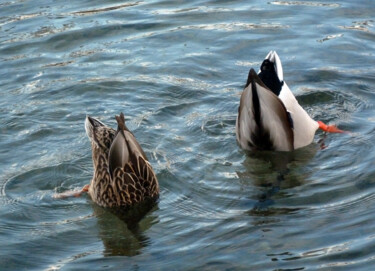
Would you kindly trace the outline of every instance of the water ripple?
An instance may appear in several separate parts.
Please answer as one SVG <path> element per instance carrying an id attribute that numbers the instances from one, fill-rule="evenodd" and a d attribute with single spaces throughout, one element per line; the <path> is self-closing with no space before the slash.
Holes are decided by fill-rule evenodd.
<path id="1" fill-rule="evenodd" d="M 122 9 L 135 6 L 142 4 L 142 2 L 134 2 L 132 3 L 128 3 L 120 5 L 112 6 L 111 6 L 100 8 L 89 10 L 78 11 L 71 13 L 74 15 L 79 15 L 83 16 L 94 15 L 100 13 L 116 10 Z"/>
<path id="2" fill-rule="evenodd" d="M 183 26 L 176 29 L 177 30 L 191 29 L 192 30 L 202 30 L 233 31 L 245 30 L 256 29 L 275 29 L 273 30 L 289 28 L 289 25 L 273 24 L 265 23 L 261 24 L 257 24 L 240 22 L 234 22 L 232 23 L 213 24 L 199 25 L 193 25 Z"/>
<path id="3" fill-rule="evenodd" d="M 370 30 L 374 28 L 374 20 L 366 20 L 364 21 L 354 21 L 351 26 L 338 26 L 343 29 L 362 31 L 365 32 L 370 32 L 374 33 L 374 31 Z"/>
<path id="4" fill-rule="evenodd" d="M 300 1 L 273 1 L 269 3 L 275 5 L 296 6 L 302 6 L 321 7 L 326 7 L 337 8 L 341 6 L 339 3 L 330 3 L 318 2 Z"/>
<path id="5" fill-rule="evenodd" d="M 374 261 L 374 218 L 375 188 L 374 54 L 372 6 L 364 2 L 298 1 L 244 2 L 243 1 L 193 1 L 176 4 L 169 1 L 103 3 L 99 1 L 69 3 L 11 1 L 0 3 L 0 86 L 3 94 L 0 99 L 0 173 L 0 241 L 6 249 L 1 252 L 3 270 L 98 270 L 109 269 L 160 270 L 172 267 L 177 270 L 313 270 L 337 267 L 366 270 Z M 317 133 L 313 144 L 291 153 L 244 153 L 236 144 L 235 123 L 240 95 L 250 67 L 258 69 L 268 50 L 277 50 L 282 60 L 286 80 L 300 103 L 313 118 L 335 124 L 351 133 L 346 135 Z M 115 128 L 114 114 L 125 112 L 127 122 L 147 154 L 160 182 L 161 196 L 157 205 L 146 214 L 122 217 L 96 205 L 87 197 L 55 200 L 53 193 L 82 188 L 92 176 L 91 149 L 82 124 L 86 115 L 92 115 Z"/>

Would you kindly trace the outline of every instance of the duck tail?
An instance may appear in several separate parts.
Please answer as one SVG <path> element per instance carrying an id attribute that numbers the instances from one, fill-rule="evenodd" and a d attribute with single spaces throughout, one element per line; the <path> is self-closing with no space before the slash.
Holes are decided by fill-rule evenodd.
<path id="1" fill-rule="evenodd" d="M 121 112 L 119 116 L 116 115 L 115 117 L 118 124 L 118 131 L 124 131 L 124 130 L 128 131 L 128 129 L 125 123 L 125 118 L 123 113 Z"/>

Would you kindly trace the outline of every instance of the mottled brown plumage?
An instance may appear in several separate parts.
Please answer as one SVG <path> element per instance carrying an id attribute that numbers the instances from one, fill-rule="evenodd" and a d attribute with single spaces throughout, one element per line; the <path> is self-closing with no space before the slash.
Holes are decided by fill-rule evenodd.
<path id="1" fill-rule="evenodd" d="M 101 122 L 91 117 L 86 118 L 85 126 L 87 134 L 91 141 L 92 149 L 92 155 L 94 167 L 94 175 L 89 186 L 88 192 L 94 202 L 104 207 L 129 207 L 135 204 L 148 200 L 157 200 L 159 193 L 159 185 L 155 174 L 144 152 L 134 136 L 125 125 L 124 115 L 121 112 L 120 116 L 116 116 L 118 127 L 117 131 L 105 125 Z"/>

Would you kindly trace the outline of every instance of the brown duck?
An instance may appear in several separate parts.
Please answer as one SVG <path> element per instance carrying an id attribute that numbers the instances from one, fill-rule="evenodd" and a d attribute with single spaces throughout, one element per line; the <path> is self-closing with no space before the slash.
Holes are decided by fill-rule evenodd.
<path id="1" fill-rule="evenodd" d="M 85 122 L 85 126 L 86 132 L 91 142 L 92 150 L 92 155 L 94 170 L 94 174 L 90 184 L 84 187 L 83 191 L 87 191 L 94 202 L 103 207 L 129 207 L 138 203 L 150 200 L 156 200 L 159 195 L 159 187 L 157 178 L 144 152 L 134 136 L 130 131 L 125 124 L 125 119 L 122 112 L 116 119 L 118 125 L 117 131 L 107 126 L 97 119 L 87 116 Z"/>

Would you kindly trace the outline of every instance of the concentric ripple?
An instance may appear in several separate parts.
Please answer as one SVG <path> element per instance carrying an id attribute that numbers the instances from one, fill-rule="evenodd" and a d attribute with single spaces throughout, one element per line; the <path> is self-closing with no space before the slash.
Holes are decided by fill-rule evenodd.
<path id="1" fill-rule="evenodd" d="M 119 1 L 111 3 L 100 1 L 81 1 L 73 3 L 46 0 L 35 2 L 13 0 L 0 3 L 0 187 L 0 262 L 1 270 L 250 270 L 365 270 L 374 265 L 375 151 L 374 84 L 374 11 L 369 1 L 205 1 L 187 1 L 176 4 L 171 1 Z M 235 137 L 235 125 L 240 95 L 250 68 L 258 69 L 269 50 L 277 50 L 283 64 L 284 78 L 300 103 L 314 119 L 337 125 L 349 134 L 325 134 L 317 131 L 313 144 L 291 153 L 260 152 L 248 153 L 239 149 Z M 55 199 L 53 194 L 82 188 L 93 177 L 90 144 L 83 127 L 86 115 L 94 116 L 116 129 L 115 113 L 124 112 L 127 124 L 141 144 L 156 172 L 161 188 L 160 201 L 147 212 L 136 209 L 121 215 L 93 204 L 89 197 Z"/>

